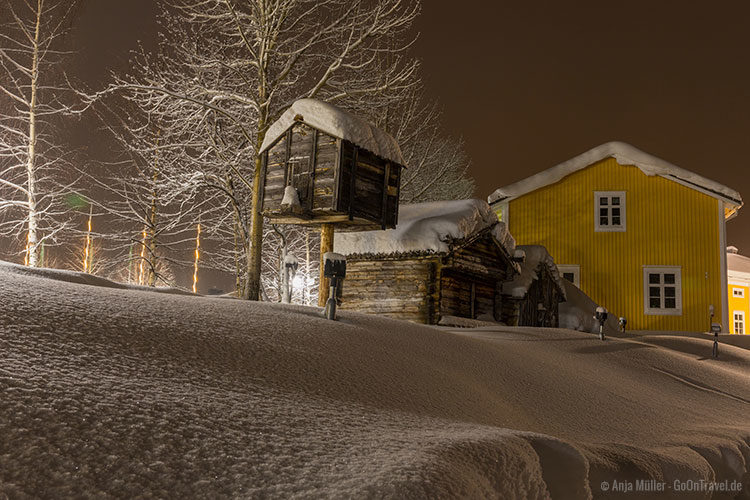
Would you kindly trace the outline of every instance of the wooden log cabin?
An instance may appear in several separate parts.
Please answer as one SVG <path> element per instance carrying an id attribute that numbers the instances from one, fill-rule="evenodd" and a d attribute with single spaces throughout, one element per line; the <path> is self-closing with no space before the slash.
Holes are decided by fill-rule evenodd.
<path id="1" fill-rule="evenodd" d="M 340 227 L 363 230 L 393 228 L 397 223 L 400 179 L 404 161 L 397 142 L 391 136 L 363 120 L 332 105 L 313 99 L 303 99 L 296 102 L 269 128 L 261 148 L 262 160 L 262 199 L 261 212 L 275 223 L 314 224 L 333 223 Z"/>
<path id="2" fill-rule="evenodd" d="M 501 294 L 502 296 L 501 321 L 510 326 L 526 326 L 559 327 L 559 303 L 564 302 L 566 298 L 565 289 L 563 285 L 556 265 L 544 246 L 536 245 L 521 245 L 516 248 L 514 256 L 516 261 L 520 261 L 520 273 L 513 279 L 502 284 Z"/>
<path id="3" fill-rule="evenodd" d="M 442 318 L 453 317 L 492 320 L 500 320 L 500 283 L 513 277 L 520 271 L 512 259 L 514 241 L 486 203 L 479 200 L 461 200 L 407 205 L 401 207 L 398 226 L 394 230 L 336 234 L 334 246 L 337 252 L 347 255 L 347 276 L 343 287 L 342 308 L 422 323 L 437 324 Z"/>

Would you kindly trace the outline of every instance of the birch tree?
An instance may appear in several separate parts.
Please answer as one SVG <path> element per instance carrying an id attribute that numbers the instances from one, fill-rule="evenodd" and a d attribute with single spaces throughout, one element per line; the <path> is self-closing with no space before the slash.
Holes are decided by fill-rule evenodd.
<path id="1" fill-rule="evenodd" d="M 31 266 L 39 266 L 42 245 L 56 242 L 65 225 L 62 220 L 67 211 L 60 201 L 61 188 L 54 176 L 56 170 L 64 164 L 66 156 L 55 144 L 50 121 L 59 115 L 72 111 L 72 107 L 63 103 L 64 86 L 54 83 L 62 80 L 61 65 L 65 54 L 56 47 L 65 33 L 64 24 L 74 3 L 49 0 L 13 0 L 0 7 L 1 18 L 9 20 L 0 29 L 0 235 L 19 240 L 24 248 L 25 263 Z"/>
<path id="2" fill-rule="evenodd" d="M 268 128 L 292 102 L 300 98 L 313 97 L 335 102 L 409 89 L 414 83 L 417 63 L 404 54 L 411 42 L 408 31 L 419 10 L 418 2 L 405 0 L 183 0 L 170 3 L 163 16 L 166 31 L 159 56 L 137 58 L 134 76 L 118 76 L 107 92 L 124 92 L 155 114 L 168 107 L 167 101 L 179 101 L 194 108 L 189 121 L 193 124 L 216 120 L 223 122 L 223 136 L 231 141 L 226 144 L 235 154 L 216 162 L 227 167 L 239 155 L 243 156 L 243 164 L 231 168 L 232 175 L 250 191 L 249 226 L 246 236 L 246 283 L 242 288 L 244 298 L 259 299 L 262 256 L 263 217 L 260 213 L 260 148 Z M 213 145 L 209 148 L 216 153 L 220 149 Z M 387 53 L 389 65 L 382 65 Z"/>

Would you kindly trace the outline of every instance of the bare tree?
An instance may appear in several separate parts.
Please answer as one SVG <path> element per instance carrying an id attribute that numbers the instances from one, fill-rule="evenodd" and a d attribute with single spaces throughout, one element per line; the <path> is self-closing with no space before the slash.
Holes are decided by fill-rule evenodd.
<path id="1" fill-rule="evenodd" d="M 353 112 L 366 117 L 374 124 L 390 133 L 398 141 L 407 167 L 402 173 L 400 192 L 400 203 L 415 203 L 431 201 L 470 198 L 474 192 L 474 180 L 467 174 L 470 162 L 462 139 L 450 136 L 445 129 L 439 104 L 427 97 L 422 84 L 415 84 L 408 90 L 380 96 L 374 100 L 372 96 L 363 96 L 347 103 L 347 107 Z"/>
<path id="2" fill-rule="evenodd" d="M 64 53 L 56 47 L 65 32 L 64 25 L 74 2 L 47 0 L 13 0 L 0 7 L 0 15 L 9 20 L 0 31 L 0 234 L 20 240 L 24 248 L 25 262 L 31 266 L 39 266 L 42 245 L 56 242 L 65 225 L 62 220 L 68 210 L 60 203 L 63 190 L 53 175 L 65 162 L 66 155 L 55 145 L 50 121 L 57 116 L 74 110 L 69 104 L 64 104 L 62 99 L 64 78 L 60 69 Z"/>
<path id="3" fill-rule="evenodd" d="M 249 192 L 248 234 L 235 233 L 246 240 L 241 244 L 246 250 L 244 297 L 257 300 L 260 293 L 261 260 L 263 221 L 260 211 L 260 158 L 258 152 L 268 128 L 294 100 L 305 97 L 345 102 L 358 96 L 383 94 L 414 85 L 417 63 L 404 55 L 411 42 L 406 35 L 419 10 L 417 0 L 183 0 L 172 2 L 163 17 L 166 31 L 160 58 L 136 58 L 137 76 L 118 76 L 107 92 L 123 91 L 151 113 L 164 113 L 172 106 L 182 106 L 183 127 L 204 131 L 207 123 L 219 124 L 221 141 L 216 141 L 207 149 L 187 149 L 189 155 L 209 151 L 203 158 L 214 165 L 219 178 L 226 179 L 226 171 Z M 385 53 L 390 54 L 388 65 L 382 65 Z"/>

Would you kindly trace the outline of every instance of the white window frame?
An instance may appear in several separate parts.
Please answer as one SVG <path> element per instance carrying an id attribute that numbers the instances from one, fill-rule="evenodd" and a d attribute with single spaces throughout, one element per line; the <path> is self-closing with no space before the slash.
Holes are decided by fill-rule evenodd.
<path id="1" fill-rule="evenodd" d="M 733 297 L 740 298 L 745 298 L 744 289 L 742 288 L 733 287 Z"/>
<path id="2" fill-rule="evenodd" d="M 643 265 L 643 272 L 644 313 L 647 315 L 665 315 L 682 316 L 682 295 L 681 266 L 659 266 Z M 666 308 L 662 307 L 656 308 L 651 307 L 650 302 L 650 287 L 657 287 L 661 288 L 660 297 L 662 304 L 665 298 L 664 288 L 674 285 L 675 291 L 675 308 Z M 653 284 L 649 283 L 649 274 L 675 274 L 675 284 L 670 284 L 664 283 L 664 278 L 661 276 L 659 284 Z"/>
<path id="3" fill-rule="evenodd" d="M 580 265 L 575 265 L 569 264 L 571 265 L 558 265 L 558 270 L 561 278 L 564 279 L 563 274 L 565 273 L 569 273 L 573 274 L 574 278 L 573 284 L 580 289 Z"/>
<path id="4" fill-rule="evenodd" d="M 594 220 L 596 232 L 625 232 L 627 220 L 626 207 L 627 203 L 625 191 L 594 191 Z M 613 217 L 611 210 L 612 207 L 611 202 L 614 197 L 619 198 L 620 205 L 616 206 L 620 209 L 620 225 L 611 225 Z M 609 211 L 607 217 L 610 224 L 605 225 L 601 225 L 600 216 L 600 209 L 605 208 Z M 601 204 L 601 198 L 607 198 L 608 201 L 606 206 Z"/>
<path id="5" fill-rule="evenodd" d="M 745 312 L 740 310 L 734 310 L 733 313 L 732 331 L 736 334 L 742 334 L 744 335 L 746 331 Z M 741 332 L 739 332 L 737 327 L 738 323 L 741 325 Z"/>

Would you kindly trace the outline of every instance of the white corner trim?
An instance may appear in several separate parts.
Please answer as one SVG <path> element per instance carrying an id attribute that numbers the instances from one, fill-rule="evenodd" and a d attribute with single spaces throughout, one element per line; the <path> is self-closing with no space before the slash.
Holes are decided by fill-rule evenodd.
<path id="1" fill-rule="evenodd" d="M 721 304 L 722 332 L 725 333 L 731 331 L 729 324 L 728 297 L 728 278 L 726 248 L 726 220 L 724 216 L 724 203 L 721 199 L 717 201 L 718 209 L 719 237 L 720 273 L 721 279 Z"/>

